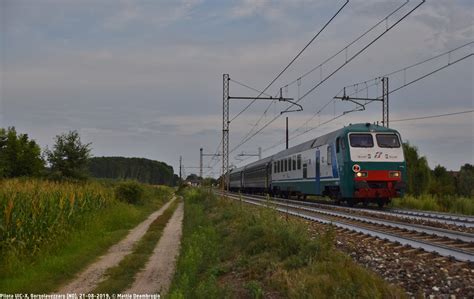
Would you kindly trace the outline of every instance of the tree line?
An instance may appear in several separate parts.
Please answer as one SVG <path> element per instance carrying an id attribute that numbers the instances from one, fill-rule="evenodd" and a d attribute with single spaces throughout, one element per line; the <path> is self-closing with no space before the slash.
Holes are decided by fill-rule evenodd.
<path id="1" fill-rule="evenodd" d="M 70 131 L 55 137 L 53 148 L 42 150 L 38 144 L 26 134 L 19 134 L 13 126 L 6 129 L 0 127 L 0 178 L 29 177 L 44 177 L 57 180 L 61 179 L 84 180 L 91 176 L 100 178 L 131 179 L 150 184 L 158 184 L 175 185 L 177 177 L 173 172 L 173 168 L 165 163 L 141 158 L 107 157 L 91 158 L 91 143 L 83 144 L 77 131 Z"/>
<path id="2" fill-rule="evenodd" d="M 430 194 L 439 196 L 450 195 L 458 195 L 470 197 L 474 197 L 474 166 L 467 163 L 462 166 L 459 171 L 449 171 L 444 167 L 438 164 L 432 171 L 429 166 L 426 157 L 420 155 L 417 148 L 408 143 L 404 143 L 403 147 L 407 168 L 407 192 L 416 196 L 424 194 Z"/>
<path id="3" fill-rule="evenodd" d="M 127 179 L 133 179 L 145 183 L 154 184 L 176 185 L 178 178 L 174 173 L 172 167 L 163 162 L 156 161 L 143 158 L 110 157 L 94 157 L 90 159 L 89 166 L 89 170 L 92 176 L 100 178 Z"/>

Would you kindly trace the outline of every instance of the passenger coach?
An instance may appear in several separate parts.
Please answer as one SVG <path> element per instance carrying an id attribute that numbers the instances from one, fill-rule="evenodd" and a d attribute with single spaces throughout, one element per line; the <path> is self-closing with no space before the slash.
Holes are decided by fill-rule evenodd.
<path id="1" fill-rule="evenodd" d="M 308 195 L 323 195 L 328 196 L 337 202 L 346 201 L 350 205 L 360 202 L 364 203 L 375 202 L 382 206 L 392 198 L 402 196 L 405 188 L 406 168 L 400 134 L 395 130 L 367 123 L 368 124 L 354 124 L 285 150 L 273 155 L 240 168 L 231 170 L 229 177 L 229 190 L 253 193 L 268 193 L 273 196 L 289 197 L 293 195 L 304 198 Z"/>

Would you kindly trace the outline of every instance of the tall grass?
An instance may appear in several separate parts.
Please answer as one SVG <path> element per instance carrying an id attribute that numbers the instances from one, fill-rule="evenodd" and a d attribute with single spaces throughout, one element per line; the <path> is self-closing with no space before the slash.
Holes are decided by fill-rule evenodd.
<path id="1" fill-rule="evenodd" d="M 444 196 L 440 197 L 427 194 L 414 197 L 416 196 L 408 195 L 402 198 L 392 199 L 391 207 L 402 208 L 431 211 L 440 212 L 444 212 L 468 215 L 474 215 L 474 198 L 461 197 L 453 196 Z"/>
<path id="2" fill-rule="evenodd" d="M 403 297 L 403 293 L 399 290 L 389 286 L 381 279 L 352 262 L 350 258 L 335 250 L 333 230 L 329 229 L 318 236 L 310 235 L 307 224 L 293 218 L 287 221 L 271 208 L 256 208 L 233 201 L 221 200 L 194 188 L 185 194 L 185 214 L 182 247 L 177 266 L 177 271 L 170 290 L 169 298 L 211 298 L 232 297 L 259 298 L 263 297 L 306 298 L 368 298 Z"/>
<path id="3" fill-rule="evenodd" d="M 75 184 L 71 183 L 62 183 L 37 180 L 15 179 L 0 181 L 0 209 L 3 215 L 0 219 L 0 251 L 4 257 L 9 253 L 34 255 L 37 250 L 46 243 L 54 242 L 57 237 L 68 232 L 71 226 L 76 225 L 82 221 L 85 214 L 100 210 L 114 203 L 115 201 L 113 190 L 96 183 Z"/>

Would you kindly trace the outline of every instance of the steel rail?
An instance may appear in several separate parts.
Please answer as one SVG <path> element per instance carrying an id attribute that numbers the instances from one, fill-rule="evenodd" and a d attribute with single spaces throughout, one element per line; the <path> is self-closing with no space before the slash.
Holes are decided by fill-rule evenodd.
<path id="1" fill-rule="evenodd" d="M 443 213 L 425 212 L 409 210 L 397 209 L 392 209 L 384 211 L 376 210 L 372 209 L 356 208 L 352 208 L 348 207 L 340 206 L 330 203 L 317 203 L 305 201 L 301 201 L 289 199 L 284 199 L 273 197 L 269 198 L 276 201 L 285 202 L 290 202 L 308 206 L 320 206 L 324 205 L 336 207 L 339 209 L 353 210 L 366 212 L 376 214 L 399 217 L 407 219 L 424 220 L 428 220 L 434 222 L 446 224 L 450 224 L 462 227 L 470 228 L 474 228 L 474 217 L 449 214 Z M 257 195 L 251 195 L 256 197 L 265 198 L 265 196 Z"/>
<path id="2" fill-rule="evenodd" d="M 365 226 L 354 224 L 349 224 L 335 220 L 330 220 L 312 215 L 307 214 L 309 213 L 319 213 L 308 209 L 292 205 L 287 206 L 281 203 L 269 202 L 267 204 L 261 203 L 263 199 L 233 194 L 229 194 L 228 197 L 248 203 L 261 206 L 270 206 L 269 203 L 274 204 L 273 208 L 280 212 L 281 212 L 326 224 L 330 224 L 353 231 L 359 232 L 365 234 L 415 248 L 419 248 L 429 252 L 433 252 L 446 257 L 451 257 L 457 260 L 469 262 L 474 262 L 474 254 L 464 250 L 421 240 L 405 236 L 401 236 L 394 233 L 383 231 L 377 229 L 364 227 Z M 299 211 L 288 210 L 289 208 L 299 210 Z M 275 204 L 280 206 L 284 207 L 276 207 Z"/>
<path id="3" fill-rule="evenodd" d="M 410 210 L 400 209 L 390 209 L 391 212 L 408 216 L 414 216 L 422 218 L 435 219 L 465 223 L 468 224 L 468 227 L 474 227 L 474 217 L 472 216 L 468 216 L 456 215 L 447 213 L 435 212 L 426 212 Z"/>
<path id="4" fill-rule="evenodd" d="M 412 224 L 406 224 L 393 221 L 389 220 L 379 220 L 366 217 L 362 216 L 357 216 L 343 212 L 330 211 L 323 209 L 311 207 L 303 207 L 299 204 L 293 204 L 282 202 L 277 202 L 278 205 L 291 207 L 291 208 L 304 210 L 309 212 L 313 212 L 325 215 L 337 217 L 364 222 L 371 224 L 382 225 L 399 229 L 418 232 L 427 234 L 439 237 L 443 237 L 448 238 L 454 240 L 458 240 L 474 244 L 474 237 L 472 234 L 460 232 L 451 231 L 446 229 L 427 227 L 422 225 Z M 242 196 L 248 199 L 252 199 L 255 197 L 248 196 L 246 195 Z"/>

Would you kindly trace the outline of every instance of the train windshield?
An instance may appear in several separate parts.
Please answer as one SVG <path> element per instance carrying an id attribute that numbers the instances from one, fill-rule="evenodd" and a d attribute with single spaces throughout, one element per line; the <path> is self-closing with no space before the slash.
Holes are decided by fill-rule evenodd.
<path id="1" fill-rule="evenodd" d="M 374 146 L 372 134 L 350 134 L 349 138 L 351 147 L 366 147 L 364 148 L 372 147 Z"/>
<path id="2" fill-rule="evenodd" d="M 376 134 L 377 143 L 379 147 L 384 148 L 399 148 L 400 146 L 400 144 L 398 136 L 394 134 Z"/>

